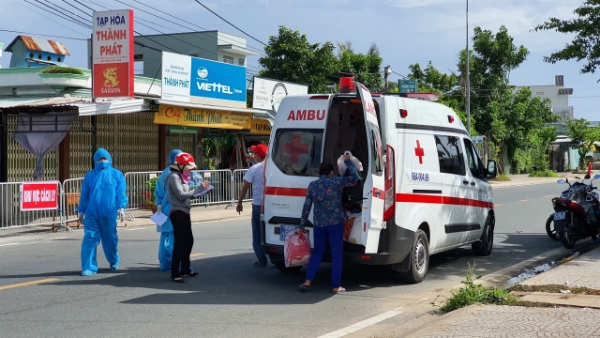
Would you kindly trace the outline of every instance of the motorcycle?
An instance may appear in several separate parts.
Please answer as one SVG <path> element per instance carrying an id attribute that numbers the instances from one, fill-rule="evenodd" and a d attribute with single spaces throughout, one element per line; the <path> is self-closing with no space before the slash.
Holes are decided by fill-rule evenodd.
<path id="1" fill-rule="evenodd" d="M 554 217 L 555 213 L 551 213 L 553 214 L 550 214 L 546 222 L 546 231 L 548 236 L 552 239 L 556 241 L 560 241 L 560 239 L 557 234 L 554 225 Z M 564 198 L 570 199 L 571 197 L 572 190 L 570 189 L 566 189 L 561 193 L 559 197 Z M 560 184 L 569 183 L 567 178 L 567 180 L 563 182 L 560 182 L 563 180 L 560 180 L 556 183 Z M 570 188 L 570 183 L 569 186 Z"/>
<path id="2" fill-rule="evenodd" d="M 595 216 L 595 211 L 600 207 L 596 192 L 592 192 L 597 188 L 593 186 L 593 180 L 600 179 L 600 175 L 596 174 L 589 185 L 582 182 L 569 183 L 568 179 L 564 180 L 558 180 L 557 183 L 562 184 L 566 183 L 569 184 L 568 192 L 563 192 L 560 197 L 553 198 L 552 203 L 555 211 L 553 219 L 555 234 L 566 248 L 571 249 L 575 246 L 576 241 L 590 236 L 594 241 L 599 233 L 600 224 Z M 584 179 L 590 179 L 590 175 L 586 175 Z"/>

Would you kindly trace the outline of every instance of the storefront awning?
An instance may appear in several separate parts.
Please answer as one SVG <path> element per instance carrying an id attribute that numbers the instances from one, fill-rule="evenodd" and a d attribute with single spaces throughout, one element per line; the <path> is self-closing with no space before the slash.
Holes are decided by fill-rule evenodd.
<path id="1" fill-rule="evenodd" d="M 219 106 L 204 104 L 186 102 L 182 102 L 166 100 L 155 100 L 161 105 L 165 105 L 182 107 L 193 108 L 201 110 L 211 110 L 242 113 L 252 114 L 254 118 L 258 118 L 265 119 L 271 122 L 271 126 L 274 121 L 274 115 L 266 111 L 248 108 L 232 108 L 223 106 Z"/>
<path id="2" fill-rule="evenodd" d="M 79 116 L 88 116 L 112 114 L 124 114 L 142 112 L 150 110 L 151 100 L 137 99 L 132 99 L 97 102 L 91 102 L 91 98 L 71 97 L 22 97 L 20 98 L 12 98 L 0 99 L 0 112 L 9 115 L 17 115 L 20 113 L 42 113 L 72 111 L 77 111 Z"/>

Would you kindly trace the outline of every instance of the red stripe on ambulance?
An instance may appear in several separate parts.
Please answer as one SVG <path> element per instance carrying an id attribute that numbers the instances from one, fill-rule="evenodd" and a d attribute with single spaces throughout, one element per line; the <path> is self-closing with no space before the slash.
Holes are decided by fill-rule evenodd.
<path id="1" fill-rule="evenodd" d="M 285 196 L 296 197 L 306 197 L 307 189 L 305 188 L 294 188 L 274 187 L 266 187 L 264 191 L 265 191 L 265 195 Z"/>
<path id="2" fill-rule="evenodd" d="M 493 209 L 493 202 L 488 202 L 464 198 L 453 197 L 445 196 L 425 195 L 421 194 L 396 194 L 396 202 L 401 203 L 416 203 L 439 204 L 471 206 L 489 209 Z"/>

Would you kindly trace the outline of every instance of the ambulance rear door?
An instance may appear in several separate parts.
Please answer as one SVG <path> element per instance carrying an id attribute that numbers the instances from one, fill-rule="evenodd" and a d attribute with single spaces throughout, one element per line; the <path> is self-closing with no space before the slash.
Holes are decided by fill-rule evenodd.
<path id="1" fill-rule="evenodd" d="M 378 252 L 379 239 L 383 224 L 385 186 L 383 152 L 383 148 L 380 127 L 374 102 L 368 88 L 357 82 L 355 84 L 362 102 L 364 116 L 366 123 L 369 154 L 369 172 L 364 183 L 362 219 L 363 223 L 363 227 L 362 242 L 365 243 L 365 253 L 370 254 L 374 254 Z"/>

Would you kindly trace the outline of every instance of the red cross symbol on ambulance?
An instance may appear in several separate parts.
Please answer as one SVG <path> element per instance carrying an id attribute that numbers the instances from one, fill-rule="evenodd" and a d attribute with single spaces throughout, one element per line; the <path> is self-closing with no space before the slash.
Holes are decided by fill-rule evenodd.
<path id="1" fill-rule="evenodd" d="M 422 164 L 423 164 L 423 159 L 422 159 L 425 154 L 424 153 L 424 149 L 420 147 L 420 142 L 418 139 L 416 142 L 417 146 L 415 149 L 415 154 L 418 158 L 419 156 L 419 163 Z"/>
<path id="2" fill-rule="evenodd" d="M 301 138 L 301 134 L 294 134 L 292 137 L 292 142 L 285 144 L 283 149 L 284 153 L 289 154 L 290 156 L 290 162 L 296 164 L 299 162 L 299 154 L 308 154 L 309 148 L 309 144 L 300 144 Z"/>

